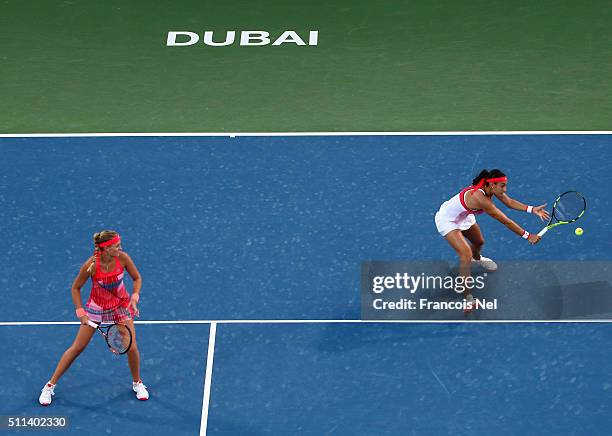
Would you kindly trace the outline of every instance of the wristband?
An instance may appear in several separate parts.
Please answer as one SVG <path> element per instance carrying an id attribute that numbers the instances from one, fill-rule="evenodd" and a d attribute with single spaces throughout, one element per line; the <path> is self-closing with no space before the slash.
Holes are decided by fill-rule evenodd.
<path id="1" fill-rule="evenodd" d="M 131 298 L 136 300 L 137 303 L 139 300 L 139 294 L 137 293 L 133 293 L 131 296 Z"/>
<path id="2" fill-rule="evenodd" d="M 522 236 L 522 238 L 527 239 L 528 239 L 530 235 L 529 232 L 528 232 L 525 230 Z"/>
<path id="3" fill-rule="evenodd" d="M 533 206 L 527 206 L 526 208 L 526 212 L 529 213 L 533 213 Z"/>
<path id="4" fill-rule="evenodd" d="M 78 307 L 75 312 L 77 317 L 80 318 L 87 315 L 86 311 L 81 307 Z"/>

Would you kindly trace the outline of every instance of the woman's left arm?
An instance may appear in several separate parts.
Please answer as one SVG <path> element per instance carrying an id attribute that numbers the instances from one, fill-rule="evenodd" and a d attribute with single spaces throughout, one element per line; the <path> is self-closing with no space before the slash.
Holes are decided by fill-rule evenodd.
<path id="1" fill-rule="evenodd" d="M 133 288 L 131 297 L 130 301 L 130 305 L 133 309 L 137 317 L 139 314 L 137 304 L 139 300 L 140 292 L 142 285 L 142 279 L 138 270 L 136 266 L 131 258 L 127 253 L 123 252 L 121 255 L 123 259 L 125 268 L 128 272 L 133 281 Z"/>

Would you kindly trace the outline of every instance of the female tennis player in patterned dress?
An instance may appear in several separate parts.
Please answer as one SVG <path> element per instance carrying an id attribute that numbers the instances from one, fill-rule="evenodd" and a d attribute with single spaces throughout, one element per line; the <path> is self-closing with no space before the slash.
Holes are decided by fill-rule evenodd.
<path id="1" fill-rule="evenodd" d="M 127 353 L 128 363 L 133 380 L 132 387 L 138 399 L 143 401 L 149 398 L 147 389 L 140 379 L 140 358 L 136 338 L 133 317 L 138 315 L 137 305 L 142 282 L 140 275 L 133 261 L 121 248 L 120 235 L 113 231 L 106 230 L 94 235 L 94 255 L 83 264 L 72 286 L 72 299 L 76 309 L 76 315 L 80 320 L 81 324 L 74 343 L 63 354 L 51 378 L 43 388 L 39 400 L 40 404 L 46 406 L 51 403 L 56 383 L 82 351 L 86 348 L 96 330 L 86 323 L 90 320 L 96 323 L 109 322 L 126 325 L 131 331 L 133 338 L 132 345 Z M 92 290 L 84 309 L 82 302 L 80 290 L 90 277 L 92 281 Z M 133 279 L 133 292 L 130 298 L 127 292 L 123 280 L 125 269 Z"/>
<path id="2" fill-rule="evenodd" d="M 545 210 L 546 204 L 538 206 L 529 206 L 511 198 L 507 194 L 507 176 L 497 168 L 490 171 L 484 170 L 473 180 L 472 185 L 462 190 L 452 198 L 442 204 L 435 216 L 435 223 L 438 231 L 447 241 L 456 252 L 460 261 L 460 275 L 466 277 L 470 276 L 471 264 L 478 264 L 488 271 L 493 271 L 497 270 L 497 264 L 491 259 L 481 255 L 481 250 L 484 244 L 484 239 L 479 226 L 476 222 L 475 215 L 486 213 L 500 222 L 513 232 L 527 240 L 532 244 L 538 243 L 541 238 L 536 234 L 531 234 L 522 228 L 497 208 L 493 202 L 493 197 L 499 199 L 503 204 L 512 209 L 535 214 L 543 221 L 549 220 L 549 213 Z M 465 293 L 468 300 L 474 300 L 469 291 Z"/>

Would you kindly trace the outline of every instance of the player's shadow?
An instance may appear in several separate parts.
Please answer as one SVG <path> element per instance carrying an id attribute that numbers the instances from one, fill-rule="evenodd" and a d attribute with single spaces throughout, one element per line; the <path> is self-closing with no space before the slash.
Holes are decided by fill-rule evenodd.
<path id="1" fill-rule="evenodd" d="M 164 399 L 162 391 L 176 389 L 172 383 L 158 383 L 154 389 L 149 389 L 151 397 L 147 402 L 141 402 L 135 398 L 135 393 L 129 388 L 118 390 L 114 388 L 107 388 L 117 381 L 109 380 L 96 380 L 99 387 L 93 390 L 87 385 L 62 386 L 67 391 L 78 392 L 78 400 L 72 393 L 69 397 L 65 391 L 60 398 L 54 398 L 52 407 L 66 408 L 72 412 L 78 412 L 70 415 L 82 417 L 103 417 L 108 422 L 119 424 L 123 422 L 140 422 L 158 425 L 162 428 L 170 426 L 183 430 L 193 430 L 195 424 L 200 422 L 200 408 L 195 408 L 196 412 L 191 413 L 178 402 Z M 132 407 L 124 407 L 132 402 Z"/>
<path id="2" fill-rule="evenodd" d="M 612 287 L 608 281 L 595 281 L 548 287 L 543 287 L 531 290 L 535 301 L 544 313 L 545 313 L 552 319 L 566 320 L 577 319 L 603 319 L 608 320 L 612 319 Z"/>

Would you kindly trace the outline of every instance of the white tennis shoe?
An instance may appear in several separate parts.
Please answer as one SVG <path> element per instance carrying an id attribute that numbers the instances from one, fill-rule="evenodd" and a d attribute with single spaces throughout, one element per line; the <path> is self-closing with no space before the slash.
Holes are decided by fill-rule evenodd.
<path id="1" fill-rule="evenodd" d="M 52 383 L 47 383 L 43 388 L 39 397 L 39 403 L 43 406 L 47 406 L 51 404 L 52 400 L 52 396 L 54 395 L 54 391 L 55 385 L 51 384 Z"/>
<path id="2" fill-rule="evenodd" d="M 139 382 L 133 382 L 133 389 L 136 394 L 137 399 L 141 401 L 145 401 L 149 399 L 149 394 L 147 390 L 147 387 L 143 384 L 141 380 L 137 381 Z"/>
<path id="3" fill-rule="evenodd" d="M 472 263 L 475 263 L 479 265 L 486 270 L 490 272 L 496 271 L 498 267 L 496 263 L 492 259 L 485 257 L 481 255 L 479 260 L 475 260 L 477 259 L 472 259 Z"/>
<path id="4" fill-rule="evenodd" d="M 475 308 L 476 301 L 472 294 L 468 294 L 465 298 L 466 305 L 465 306 L 463 310 L 464 314 L 468 314 L 472 312 Z"/>

